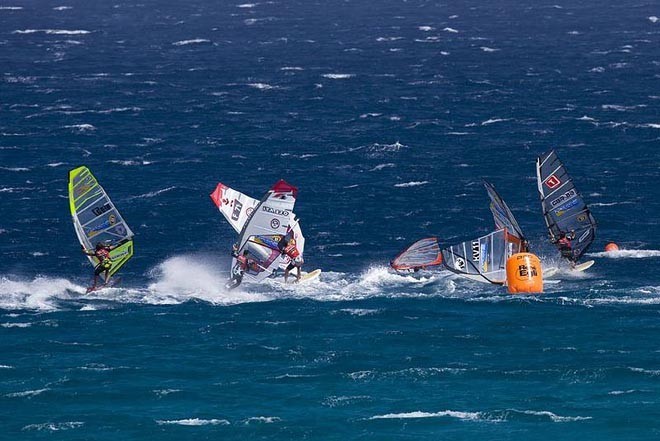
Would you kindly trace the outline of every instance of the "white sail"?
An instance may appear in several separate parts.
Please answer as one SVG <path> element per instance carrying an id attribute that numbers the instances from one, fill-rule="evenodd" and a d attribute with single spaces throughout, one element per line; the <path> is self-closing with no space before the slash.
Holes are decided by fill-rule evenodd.
<path id="1" fill-rule="evenodd" d="M 239 238 L 239 254 L 244 254 L 247 250 L 247 259 L 250 264 L 243 276 L 249 280 L 258 282 L 271 275 L 274 270 L 284 263 L 279 244 L 284 238 L 294 230 L 295 226 L 290 225 L 294 222 L 293 210 L 297 193 L 297 189 L 281 179 L 271 189 L 256 207 L 253 213 L 244 225 Z M 232 261 L 232 269 L 238 264 L 235 257 Z"/>
<path id="2" fill-rule="evenodd" d="M 217 207 L 219 211 L 236 232 L 240 234 L 246 222 L 253 213 L 260 201 L 225 185 L 219 182 L 215 190 L 209 195 Z M 299 220 L 295 214 L 291 210 L 289 222 L 290 231 L 287 231 L 287 238 L 292 237 L 296 240 L 297 248 L 302 257 L 304 253 L 305 239 L 300 226 Z M 284 269 L 289 265 L 290 259 L 288 256 L 284 256 L 280 263 L 280 268 Z"/>
<path id="3" fill-rule="evenodd" d="M 259 201 L 227 186 L 219 182 L 216 188 L 210 196 L 220 212 L 234 229 L 238 233 L 240 233 L 247 220 L 252 214 Z"/>
<path id="4" fill-rule="evenodd" d="M 506 261 L 511 255 L 520 252 L 521 243 L 519 238 L 508 233 L 506 229 L 500 229 L 485 236 L 458 244 L 442 250 L 443 265 L 449 270 L 469 279 L 486 283 L 501 284 L 506 283 Z"/>

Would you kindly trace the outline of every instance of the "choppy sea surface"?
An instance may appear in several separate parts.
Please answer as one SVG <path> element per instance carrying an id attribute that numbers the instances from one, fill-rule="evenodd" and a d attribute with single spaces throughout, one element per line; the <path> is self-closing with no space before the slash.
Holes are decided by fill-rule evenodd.
<path id="1" fill-rule="evenodd" d="M 660 438 L 660 7 L 656 1 L 553 1 L 297 0 L 241 2 L 127 0 L 46 2 L 1 0 L 0 17 L 0 426 L 7 439 L 338 439 L 550 439 L 647 440 Z M 487 233 L 493 227 L 482 177 L 494 183 L 532 241 L 532 250 L 550 265 L 558 265 L 558 254 L 547 241 L 536 188 L 534 162 L 537 154 L 556 148 L 600 225 L 589 256 L 597 264 L 581 275 L 562 268 L 540 296 L 511 296 L 498 287 L 465 280 L 448 273 L 394 274 L 386 263 L 409 242 L 432 234 L 448 245 Z M 319 282 L 291 287 L 272 282 L 224 291 L 234 234 L 207 197 L 219 181 L 258 198 L 281 177 L 300 188 L 296 210 L 307 238 L 306 267 L 324 269 Z M 91 168 L 135 232 L 136 255 L 122 271 L 122 285 L 84 296 L 92 272 L 75 239 L 67 202 L 67 170 L 82 164 Z M 603 253 L 608 241 L 618 242 L 623 251 Z"/>

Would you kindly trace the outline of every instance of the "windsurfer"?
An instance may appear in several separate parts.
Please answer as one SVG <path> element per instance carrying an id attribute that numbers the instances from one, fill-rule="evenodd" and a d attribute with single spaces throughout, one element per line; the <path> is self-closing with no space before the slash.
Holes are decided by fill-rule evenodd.
<path id="1" fill-rule="evenodd" d="M 104 272 L 104 278 L 107 284 L 109 277 L 109 272 L 112 266 L 112 261 L 109 252 L 116 247 L 111 245 L 108 243 L 98 242 L 96 245 L 94 250 L 88 250 L 82 244 L 81 247 L 84 253 L 90 256 L 94 256 L 99 262 L 95 268 L 93 285 L 90 287 L 90 291 L 95 289 L 99 275 Z"/>
<path id="2" fill-rule="evenodd" d="M 561 232 L 558 239 L 555 243 L 558 245 L 562 257 L 563 257 L 569 260 L 572 267 L 575 266 L 575 261 L 573 253 L 572 244 L 572 240 L 576 239 L 574 231 L 569 231 L 571 232 L 565 233 Z"/>
<path id="3" fill-rule="evenodd" d="M 292 269 L 297 268 L 296 282 L 299 282 L 301 277 L 301 268 L 304 262 L 304 261 L 297 248 L 295 239 L 292 236 L 288 241 L 285 247 L 281 250 L 281 254 L 288 256 L 291 260 L 289 264 L 286 268 L 284 274 L 284 280 L 286 284 L 288 277 L 289 273 Z"/>
<path id="4" fill-rule="evenodd" d="M 230 281 L 226 285 L 227 290 L 231 290 L 239 286 L 242 282 L 244 274 L 248 269 L 250 264 L 250 261 L 247 256 L 249 251 L 245 250 L 242 255 L 238 253 L 238 244 L 233 244 L 231 254 L 237 261 L 236 265 L 232 268 Z"/>

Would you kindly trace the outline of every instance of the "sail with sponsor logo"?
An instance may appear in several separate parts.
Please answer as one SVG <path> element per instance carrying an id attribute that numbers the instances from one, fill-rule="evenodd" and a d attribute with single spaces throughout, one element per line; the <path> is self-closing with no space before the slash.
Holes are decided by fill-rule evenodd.
<path id="1" fill-rule="evenodd" d="M 556 244 L 562 234 L 572 233 L 574 237 L 571 242 L 573 256 L 570 260 L 577 261 L 587 250 L 595 238 L 596 222 L 581 195 L 574 185 L 564 166 L 553 150 L 537 158 L 537 183 L 542 205 L 543 213 L 551 241 Z"/>
<path id="2" fill-rule="evenodd" d="M 260 201 L 236 190 L 229 187 L 222 183 L 218 183 L 215 190 L 210 195 L 211 199 L 217 207 L 219 211 L 236 232 L 240 234 L 245 224 L 255 210 Z M 285 238 L 287 240 L 292 237 L 296 240 L 296 246 L 301 256 L 303 256 L 305 244 L 305 238 L 302 232 L 299 220 L 293 211 L 290 212 L 289 229 Z M 290 259 L 287 255 L 283 256 L 279 266 L 284 270 L 289 265 Z"/>
<path id="3" fill-rule="evenodd" d="M 502 284 L 506 283 L 506 262 L 509 257 L 521 251 L 521 240 L 516 236 L 509 233 L 507 229 L 503 228 L 484 236 L 457 244 L 442 250 L 442 262 L 445 268 L 464 277 L 485 283 Z"/>
<path id="4" fill-rule="evenodd" d="M 250 197 L 221 183 L 218 183 L 215 190 L 211 193 L 210 197 L 218 208 L 219 211 L 234 229 L 238 233 L 240 233 L 247 220 L 251 215 L 258 204 L 259 200 Z"/>
<path id="5" fill-rule="evenodd" d="M 492 184 L 484 180 L 484 184 L 491 202 L 490 207 L 495 223 L 497 229 L 501 229 L 506 228 L 509 234 L 513 235 L 522 240 L 526 240 L 524 234 L 513 214 L 505 202 L 497 192 Z"/>
<path id="6" fill-rule="evenodd" d="M 248 280 L 259 282 L 271 275 L 284 261 L 285 256 L 281 255 L 281 244 L 284 239 L 293 234 L 294 223 L 297 225 L 293 211 L 297 195 L 297 188 L 281 180 L 273 186 L 257 205 L 252 214 L 245 223 L 241 231 L 238 242 L 238 254 L 242 255 L 247 251 L 248 268 L 243 275 Z M 238 265 L 237 258 L 232 259 L 232 269 Z"/>
<path id="7" fill-rule="evenodd" d="M 101 274 L 106 283 L 133 255 L 133 233 L 103 188 L 88 168 L 81 166 L 69 171 L 68 184 L 68 194 L 70 209 L 76 234 L 81 245 L 86 249 L 92 249 L 100 242 L 114 246 L 110 253 L 112 265 L 108 273 L 108 279 L 105 278 L 105 273 Z M 93 256 L 87 256 L 94 267 L 100 262 Z"/>
<path id="8" fill-rule="evenodd" d="M 414 270 L 425 269 L 436 266 L 441 265 L 442 261 L 442 254 L 436 237 L 429 237 L 417 241 L 405 249 L 390 262 L 390 266 L 396 270 Z"/>

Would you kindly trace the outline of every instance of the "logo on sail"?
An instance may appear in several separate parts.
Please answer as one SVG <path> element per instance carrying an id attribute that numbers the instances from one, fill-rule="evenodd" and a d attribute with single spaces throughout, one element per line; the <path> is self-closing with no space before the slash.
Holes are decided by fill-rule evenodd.
<path id="1" fill-rule="evenodd" d="M 560 204 L 564 203 L 576 197 L 577 193 L 575 189 L 574 188 L 564 193 L 557 198 L 550 202 L 550 204 L 553 208 Z"/>
<path id="2" fill-rule="evenodd" d="M 265 205 L 262 207 L 263 211 L 280 216 L 288 217 L 291 213 L 287 210 L 282 210 L 274 208 Z"/>
<path id="3" fill-rule="evenodd" d="M 545 182 L 546 186 L 551 189 L 554 189 L 558 187 L 561 183 L 561 182 L 553 173 Z"/>

